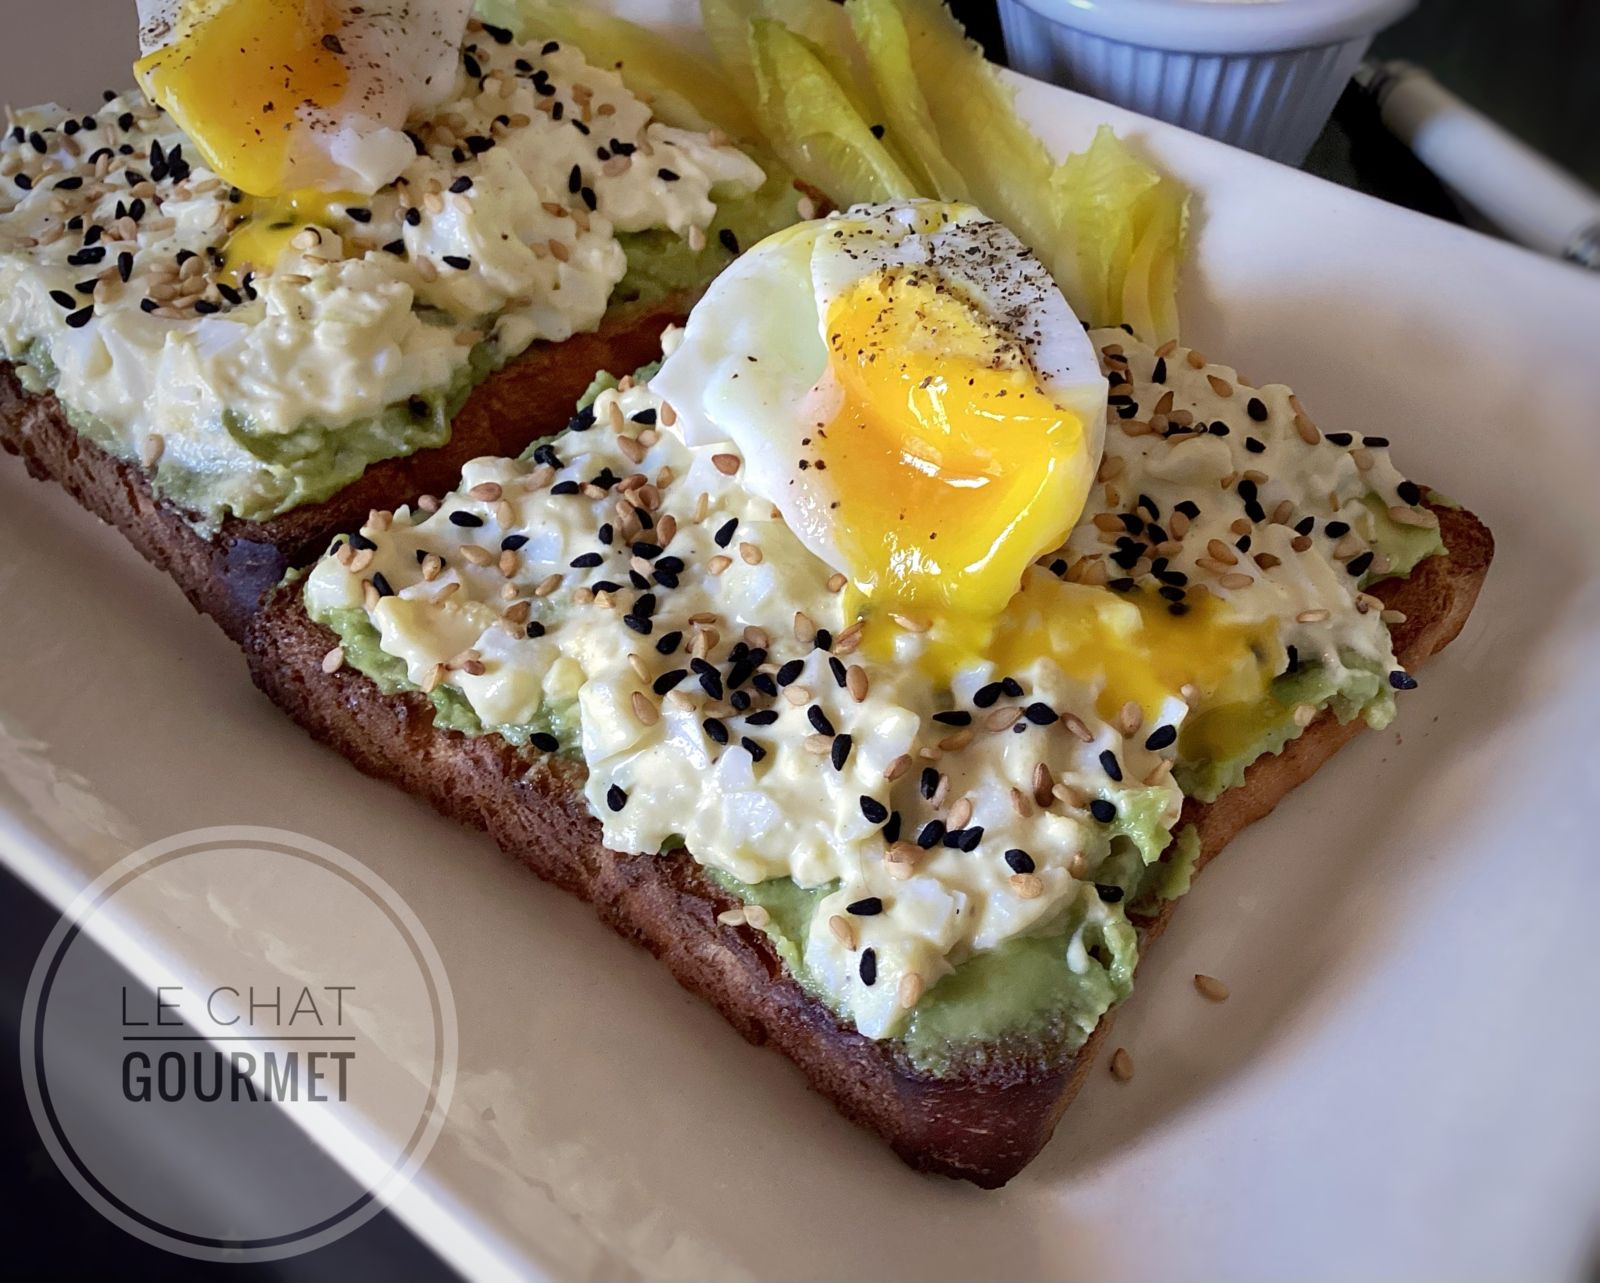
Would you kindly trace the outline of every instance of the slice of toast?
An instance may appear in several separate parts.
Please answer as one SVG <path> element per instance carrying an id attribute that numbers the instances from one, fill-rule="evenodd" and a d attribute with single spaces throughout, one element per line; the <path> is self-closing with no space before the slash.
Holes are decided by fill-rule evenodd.
<path id="1" fill-rule="evenodd" d="M 881 1134 L 911 1166 L 997 1188 L 1015 1175 L 1042 1149 L 1091 1066 L 1111 1022 L 1109 1013 L 1080 1051 L 1044 1064 L 997 1048 L 978 1065 L 940 1078 L 918 1073 L 897 1055 L 892 1043 L 871 1040 L 846 1027 L 788 976 L 765 935 L 752 927 L 719 925 L 718 913 L 737 904 L 686 855 L 630 855 L 607 850 L 582 794 L 583 766 L 513 747 L 494 734 L 472 737 L 434 727 L 432 705 L 418 693 L 384 695 L 370 679 L 348 667 L 327 676 L 320 665 L 338 638 L 305 615 L 298 590 L 286 586 L 270 598 L 249 631 L 246 648 L 256 684 L 316 738 L 340 751 L 366 773 L 392 781 L 448 816 L 488 830 L 502 848 L 541 876 L 593 903 L 601 919 L 661 957 L 681 984 L 711 1001 L 748 1040 L 778 1047 L 845 1115 Z M 1415 668 L 1457 636 L 1475 602 L 1493 554 L 1493 540 L 1483 524 L 1465 510 L 1436 508 L 1448 554 L 1424 561 L 1409 577 L 1375 586 L 1372 591 L 1407 617 L 1393 629 L 1396 655 L 1407 669 Z M 1245 826 L 1261 818 L 1359 731 L 1360 720 L 1342 726 L 1326 712 L 1280 753 L 1252 764 L 1242 785 L 1210 804 L 1187 802 L 1182 819 L 1198 826 L 1202 868 Z M 1175 902 L 1166 902 L 1157 916 L 1136 921 L 1144 948 L 1165 928 Z"/>
<path id="2" fill-rule="evenodd" d="M 242 641 L 248 621 L 264 595 L 290 567 L 304 566 L 325 551 L 334 534 L 358 528 L 370 510 L 453 489 L 465 462 L 484 455 L 516 455 L 533 440 L 562 428 L 597 369 L 634 369 L 658 357 L 663 327 L 683 320 L 693 299 L 685 295 L 646 307 L 624 307 L 609 314 L 598 331 L 576 335 L 560 343 L 538 343 L 477 386 L 452 422 L 450 439 L 441 446 L 373 463 L 356 481 L 328 499 L 261 522 L 228 517 L 209 538 L 195 529 L 192 517 L 154 494 L 145 472 L 77 434 L 54 395 L 26 393 L 9 362 L 0 362 L 0 446 L 22 457 L 33 477 L 57 481 L 84 507 L 119 530 L 147 560 L 174 579 L 195 609 L 211 616 L 233 640 Z"/>

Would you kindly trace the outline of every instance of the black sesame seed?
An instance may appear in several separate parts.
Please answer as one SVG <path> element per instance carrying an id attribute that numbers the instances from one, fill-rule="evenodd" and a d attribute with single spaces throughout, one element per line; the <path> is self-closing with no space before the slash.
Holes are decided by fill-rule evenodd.
<path id="1" fill-rule="evenodd" d="M 569 563 L 571 568 L 578 569 L 592 568 L 601 564 L 603 559 L 602 554 L 595 552 L 581 554 Z"/>
<path id="2" fill-rule="evenodd" d="M 656 678 L 652 686 L 654 693 L 659 696 L 667 694 L 683 681 L 688 675 L 688 671 L 684 669 L 674 669 L 662 674 Z"/>
<path id="3" fill-rule="evenodd" d="M 1200 513 L 1199 506 L 1191 500 L 1186 499 L 1174 505 L 1174 511 L 1180 512 L 1187 516 L 1192 520 L 1197 519 Z"/>
<path id="4" fill-rule="evenodd" d="M 1349 532 L 1351 528 L 1348 523 L 1341 521 L 1329 521 L 1324 528 L 1325 535 L 1333 539 L 1339 539 Z"/>
<path id="5" fill-rule="evenodd" d="M 507 29 L 484 22 L 480 24 L 485 32 L 498 44 L 503 45 L 509 44 L 513 38 L 513 33 Z"/>
<path id="6" fill-rule="evenodd" d="M 971 713 L 964 710 L 949 710 L 933 714 L 933 720 L 942 724 L 961 727 L 969 725 L 973 719 Z"/>
<path id="7" fill-rule="evenodd" d="M 829 736 L 835 735 L 836 731 L 832 723 L 819 705 L 812 704 L 808 709 L 808 719 L 818 733 Z"/>
<path id="8" fill-rule="evenodd" d="M 874 985 L 877 978 L 877 963 L 875 950 L 870 947 L 863 951 L 859 965 L 859 974 L 863 983 L 868 986 Z"/>
<path id="9" fill-rule="evenodd" d="M 765 709 L 750 714 L 745 718 L 747 725 L 758 726 L 764 726 L 769 725 L 777 721 L 779 714 L 776 709 Z"/>
<path id="10" fill-rule="evenodd" d="M 422 214 L 420 208 L 413 206 L 406 209 L 403 217 L 406 224 L 414 227 L 420 225 L 422 218 Z"/>
<path id="11" fill-rule="evenodd" d="M 153 299 L 147 297 L 140 300 L 139 304 L 140 310 L 146 313 L 151 313 L 158 309 L 160 305 Z"/>
<path id="12" fill-rule="evenodd" d="M 732 255 L 738 255 L 741 250 L 736 236 L 730 228 L 722 228 L 718 234 L 718 238 L 723 247 Z"/>
<path id="13" fill-rule="evenodd" d="M 1265 422 L 1269 417 L 1269 410 L 1259 397 L 1252 397 L 1248 400 L 1246 408 L 1250 419 L 1257 422 Z"/>
<path id="14" fill-rule="evenodd" d="M 205 299 L 199 299 L 193 305 L 194 309 L 198 314 L 205 315 L 213 314 L 220 311 L 220 305 Z"/>
<path id="15" fill-rule="evenodd" d="M 1001 681 L 1001 687 L 1004 694 L 1012 698 L 1020 698 L 1024 692 L 1021 683 L 1013 677 L 1008 676 Z"/>
<path id="16" fill-rule="evenodd" d="M 645 426 L 653 426 L 657 421 L 657 411 L 653 408 L 648 408 L 637 411 L 630 416 L 630 421 Z"/>
<path id="17" fill-rule="evenodd" d="M 1115 903 L 1121 901 L 1124 897 L 1124 889 L 1114 884 L 1102 884 L 1096 883 L 1096 890 L 1099 897 L 1105 903 Z"/>
<path id="18" fill-rule="evenodd" d="M 1390 439 L 1385 436 L 1373 436 L 1369 435 L 1363 437 L 1363 447 L 1378 449 L 1388 448 L 1390 444 Z"/>
<path id="19" fill-rule="evenodd" d="M 31 176 L 24 172 L 20 172 L 14 176 L 14 181 L 17 187 L 24 191 L 28 191 L 32 189 L 33 185 L 33 180 Z"/>
<path id="20" fill-rule="evenodd" d="M 1058 720 L 1058 714 L 1044 702 L 1035 702 L 1028 705 L 1024 710 L 1024 717 L 1031 723 L 1042 726 L 1052 724 Z"/>
<path id="21" fill-rule="evenodd" d="M 1171 746 L 1176 741 L 1177 731 L 1175 726 L 1168 724 L 1157 727 L 1147 738 L 1145 742 L 1146 749 L 1152 751 L 1159 751 Z"/>
<path id="22" fill-rule="evenodd" d="M 786 687 L 790 685 L 801 676 L 805 663 L 799 659 L 794 659 L 787 662 L 780 667 L 776 675 L 778 685 Z"/>
<path id="23" fill-rule="evenodd" d="M 751 756 L 753 762 L 758 763 L 764 759 L 768 750 L 749 737 L 742 737 L 739 745 Z"/>
<path id="24" fill-rule="evenodd" d="M 380 572 L 372 575 L 372 582 L 380 597 L 394 596 L 394 590 L 384 575 Z"/>
<path id="25" fill-rule="evenodd" d="M 1370 550 L 1352 559 L 1346 566 L 1347 572 L 1353 577 L 1359 578 L 1370 569 L 1375 558 L 1375 554 Z"/>
<path id="26" fill-rule="evenodd" d="M 48 296 L 59 306 L 65 309 L 73 309 L 77 307 L 78 301 L 74 295 L 66 291 L 58 289 L 52 289 Z"/>
<path id="27" fill-rule="evenodd" d="M 65 321 L 68 326 L 74 328 L 81 328 L 87 325 L 94 315 L 94 307 L 90 305 L 67 315 Z"/>
<path id="28" fill-rule="evenodd" d="M 734 710 L 741 713 L 745 711 L 751 706 L 752 698 L 747 691 L 739 690 L 732 693 L 729 697 L 729 703 Z"/>
<path id="29" fill-rule="evenodd" d="M 729 733 L 725 724 L 720 720 L 714 717 L 709 717 L 703 720 L 702 726 L 707 736 L 719 745 L 726 745 L 729 741 Z"/>
<path id="30" fill-rule="evenodd" d="M 84 179 L 80 176 L 71 176 L 58 180 L 54 185 L 54 190 L 76 190 L 82 187 Z"/>
<path id="31" fill-rule="evenodd" d="M 1114 782 L 1122 782 L 1123 774 L 1115 753 L 1108 748 L 1099 754 L 1099 762 L 1108 777 Z"/>
<path id="32" fill-rule="evenodd" d="M 1265 452 L 1266 446 L 1264 442 L 1252 437 L 1247 437 L 1244 443 L 1246 450 L 1251 453 L 1260 454 Z"/>
<path id="33" fill-rule="evenodd" d="M 446 255 L 441 258 L 446 265 L 458 270 L 467 270 L 471 265 L 471 260 L 468 256 L 452 255 Z"/>
<path id="34" fill-rule="evenodd" d="M 345 212 L 347 216 L 358 223 L 364 224 L 371 223 L 372 213 L 370 209 L 365 207 L 346 207 Z"/>
<path id="35" fill-rule="evenodd" d="M 529 743 L 539 751 L 548 753 L 557 751 L 559 747 L 559 742 L 554 735 L 546 732 L 534 732 L 530 737 Z"/>
<path id="36" fill-rule="evenodd" d="M 525 632 L 525 636 L 529 639 L 536 639 L 545 635 L 546 630 L 544 624 L 539 621 L 535 620 L 530 622 L 526 625 Z"/>
<path id="37" fill-rule="evenodd" d="M 583 186 L 578 194 L 589 211 L 593 212 L 597 210 L 597 198 L 593 189 L 588 186 Z"/>
<path id="38" fill-rule="evenodd" d="M 834 738 L 830 750 L 830 758 L 833 769 L 842 772 L 849 758 L 853 744 L 853 737 L 847 733 L 841 733 Z"/>
<path id="39" fill-rule="evenodd" d="M 1353 441 L 1353 436 L 1349 433 L 1340 432 L 1336 433 L 1324 433 L 1324 439 L 1330 443 L 1342 447 L 1347 447 L 1351 445 Z"/>
<path id="40" fill-rule="evenodd" d="M 868 795 L 860 795 L 859 802 L 861 812 L 868 822 L 874 824 L 882 824 L 888 819 L 889 810 L 883 803 Z"/>
<path id="41" fill-rule="evenodd" d="M 657 640 L 656 647 L 658 653 L 665 655 L 674 653 L 682 641 L 682 631 L 670 631 Z"/>
<path id="42" fill-rule="evenodd" d="M 987 684 L 982 687 L 974 694 L 973 701 L 978 708 L 988 708 L 997 702 L 1003 691 L 1003 686 L 1001 682 L 995 681 Z"/>
<path id="43" fill-rule="evenodd" d="M 481 527 L 484 523 L 482 518 L 476 514 L 463 510 L 454 510 L 449 515 L 449 521 L 456 526 L 466 528 L 474 528 Z M 598 555 L 596 555 L 596 564 L 598 564 Z"/>
<path id="44" fill-rule="evenodd" d="M 653 631 L 653 622 L 650 618 L 632 613 L 622 615 L 622 620 L 626 627 L 642 636 L 649 636 Z"/>
<path id="45" fill-rule="evenodd" d="M 675 172 L 667 168 L 658 168 L 657 172 L 657 176 L 664 181 L 669 182 L 678 181 L 680 176 Z"/>
<path id="46" fill-rule="evenodd" d="M 1418 681 L 1411 675 L 1401 670 L 1394 670 L 1389 673 L 1388 681 L 1391 687 L 1397 690 L 1407 691 L 1417 689 Z"/>
<path id="47" fill-rule="evenodd" d="M 830 672 L 834 678 L 838 687 L 842 689 L 847 686 L 847 670 L 842 661 L 837 656 L 829 656 L 828 661 Z"/>
<path id="48" fill-rule="evenodd" d="M 727 520 L 714 534 L 714 540 L 719 547 L 726 548 L 731 541 L 737 529 L 738 523 L 736 518 Z"/>
<path id="49" fill-rule="evenodd" d="M 1423 497 L 1421 489 L 1417 484 L 1409 480 L 1402 480 L 1397 487 L 1397 496 L 1406 504 L 1415 505 L 1421 502 Z"/>
<path id="50" fill-rule="evenodd" d="M 613 784 L 608 789 L 606 797 L 608 807 L 613 812 L 618 812 L 622 810 L 628 801 L 628 794 L 618 785 Z"/>
<path id="51" fill-rule="evenodd" d="M 936 819 L 928 822 L 919 833 L 916 842 L 919 848 L 926 850 L 931 849 L 941 843 L 947 829 L 942 821 Z"/>
<path id="52" fill-rule="evenodd" d="M 1032 874 L 1036 868 L 1035 862 L 1029 853 L 1021 849 L 1015 848 L 1005 851 L 1004 858 L 1008 866 L 1017 874 Z"/>
<path id="53" fill-rule="evenodd" d="M 1097 798 L 1090 802 L 1089 809 L 1093 818 L 1101 823 L 1110 823 L 1115 820 L 1117 813 L 1115 805 L 1108 800 Z"/>
<path id="54" fill-rule="evenodd" d="M 856 916 L 874 916 L 880 914 L 883 910 L 883 904 L 881 898 L 874 896 L 869 896 L 853 902 L 847 905 L 847 912 Z"/>

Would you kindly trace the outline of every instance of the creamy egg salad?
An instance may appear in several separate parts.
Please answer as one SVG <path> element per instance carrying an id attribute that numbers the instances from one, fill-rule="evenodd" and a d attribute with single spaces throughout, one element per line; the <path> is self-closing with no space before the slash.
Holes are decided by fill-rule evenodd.
<path id="1" fill-rule="evenodd" d="M 120 457 L 141 462 L 159 491 L 208 523 L 226 512 L 259 520 L 339 490 L 373 461 L 442 442 L 469 387 L 538 339 L 556 341 L 597 326 L 611 303 L 697 286 L 748 242 L 795 219 L 798 194 L 719 135 L 669 127 L 615 75 L 557 41 L 518 42 L 509 31 L 472 22 L 452 47 L 446 83 L 397 129 L 339 132 L 338 120 L 372 97 L 337 78 L 376 37 L 363 29 L 324 32 L 314 46 L 326 64 L 298 59 L 284 65 L 340 89 L 243 77 L 238 67 L 282 54 L 253 44 L 213 59 L 176 41 L 140 64 L 143 79 L 190 122 L 210 122 L 201 147 L 139 91 L 111 97 L 97 113 L 77 116 L 51 104 L 12 114 L 0 150 L 0 355 L 24 366 L 29 387 L 55 389 L 78 430 Z M 273 144 L 285 116 L 277 97 L 318 104 L 326 128 L 301 130 L 350 163 L 336 177 L 389 177 L 371 194 L 294 187 L 312 162 Z M 255 106 L 252 120 L 204 107 L 219 98 Z M 267 44 L 292 38 L 287 25 L 250 27 Z M 363 13 L 363 7 L 327 7 L 328 21 Z M 217 21 L 248 4 L 220 7 Z"/>
<path id="2" fill-rule="evenodd" d="M 1084 332 L 1023 246 L 968 206 L 924 204 L 861 208 L 778 234 L 721 276 L 682 331 L 669 331 L 662 368 L 603 385 L 567 429 L 521 458 L 475 460 L 452 496 L 372 517 L 307 575 L 305 606 L 341 638 L 324 667 L 353 664 L 389 688 L 427 691 L 444 725 L 582 759 L 587 799 L 614 850 L 687 851 L 745 903 L 723 919 L 769 932 L 796 979 L 867 1037 L 897 1039 L 912 1063 L 933 1072 L 997 1036 L 1075 1048 L 1130 986 L 1137 942 L 1127 911 L 1184 889 L 1195 840 L 1177 828 L 1185 795 L 1211 796 L 1329 707 L 1382 725 L 1411 678 L 1396 666 L 1383 607 L 1363 586 L 1441 550 L 1435 518 L 1390 463 L 1383 438 L 1320 431 L 1286 387 L 1249 387 L 1235 371 L 1172 343 L 1153 349 L 1119 328 Z"/>

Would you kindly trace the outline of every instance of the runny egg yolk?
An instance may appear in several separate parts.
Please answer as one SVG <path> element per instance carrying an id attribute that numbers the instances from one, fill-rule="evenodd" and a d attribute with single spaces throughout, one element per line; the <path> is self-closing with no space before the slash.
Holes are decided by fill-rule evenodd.
<path id="1" fill-rule="evenodd" d="M 330 110 L 343 96 L 349 79 L 337 43 L 339 16 L 328 0 L 191 0 L 182 6 L 175 38 L 135 63 L 135 74 L 148 95 L 163 107 L 199 149 L 209 167 L 230 184 L 258 198 L 284 196 L 296 186 L 289 162 L 291 138 L 302 106 Z"/>
<path id="2" fill-rule="evenodd" d="M 271 268 L 296 236 L 307 226 L 328 227 L 334 208 L 363 203 L 355 194 L 302 190 L 278 197 L 265 199 L 247 197 L 239 204 L 244 218 L 230 234 L 224 246 L 223 277 L 236 286 L 248 271 L 260 272 Z"/>
<path id="3" fill-rule="evenodd" d="M 1260 705 L 1282 654 L 1273 623 L 1243 620 L 1220 599 L 1198 592 L 1177 614 L 1163 597 L 1066 582 L 1032 564 L 1064 542 L 1081 514 L 1095 467 L 1081 419 L 1051 401 L 1023 355 L 956 294 L 912 273 L 885 272 L 858 282 L 829 308 L 827 333 L 831 368 L 842 394 L 832 418 L 816 431 L 802 466 L 827 469 L 839 547 L 854 584 L 846 613 L 867 618 L 863 645 L 877 660 L 891 660 L 896 636 L 907 625 L 928 630 L 920 664 L 931 679 L 947 688 L 956 672 L 982 658 L 991 661 L 997 674 L 1021 673 L 1043 658 L 1053 662 L 1068 676 L 1097 690 L 1095 713 L 1111 721 L 1131 702 L 1153 721 L 1169 698 L 1182 698 L 1193 708 Z"/>
<path id="4" fill-rule="evenodd" d="M 1129 702 L 1138 705 L 1147 722 L 1156 718 L 1168 697 L 1184 698 L 1193 707 L 1259 704 L 1281 656 L 1274 623 L 1243 620 L 1217 597 L 1196 593 L 1182 615 L 1172 615 L 1168 600 L 1142 590 L 1123 594 L 1101 587 L 1064 582 L 1041 568 L 1029 573 L 1022 591 L 995 626 L 987 651 L 1001 674 L 1022 672 L 1040 658 L 1050 657 L 1068 676 L 1099 687 L 1094 712 L 1112 722 Z"/>
<path id="5" fill-rule="evenodd" d="M 1050 399 L 1019 347 L 948 286 L 915 271 L 890 269 L 861 279 L 829 306 L 826 331 L 832 370 L 840 395 L 833 417 L 806 441 L 810 454 L 798 466 L 824 470 L 835 507 L 837 542 L 858 593 L 892 610 L 952 620 L 983 621 L 998 615 L 1017 591 L 1021 575 L 1034 556 L 1062 542 L 1080 515 L 1092 474 L 1085 426 L 1077 414 Z"/>

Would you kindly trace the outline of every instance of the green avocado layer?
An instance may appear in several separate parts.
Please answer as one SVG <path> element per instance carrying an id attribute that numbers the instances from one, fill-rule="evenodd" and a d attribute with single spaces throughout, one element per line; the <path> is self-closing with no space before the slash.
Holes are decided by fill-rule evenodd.
<path id="1" fill-rule="evenodd" d="M 962 962 L 921 997 L 896 1045 L 913 1069 L 935 1077 L 981 1062 L 1001 1047 L 1008 1058 L 1069 1055 L 1083 1044 L 1106 1012 L 1129 994 L 1138 956 L 1137 933 L 1126 912 L 1145 917 L 1188 891 L 1199 853 L 1198 833 L 1191 824 L 1171 833 L 1162 823 L 1162 796 L 1154 789 L 1125 795 L 1114 823 L 1103 830 L 1096 848 L 1085 852 L 1090 871 L 1080 899 L 1070 902 L 1044 929 Z M 1292 715 L 1299 704 L 1332 709 L 1342 722 L 1360 716 L 1380 728 L 1394 715 L 1392 689 L 1377 667 L 1350 653 L 1342 671 L 1313 665 L 1275 679 L 1261 704 L 1203 714 L 1184 732 L 1174 776 L 1185 794 L 1207 802 L 1240 782 L 1247 766 L 1265 754 L 1278 752 L 1302 730 Z M 797 983 L 826 1002 L 806 965 L 805 946 L 815 908 L 835 887 L 802 888 L 786 876 L 751 885 L 707 868 L 709 877 L 745 904 L 760 905 L 770 914 L 764 930 Z M 485 728 L 459 693 L 441 687 L 430 694 L 440 725 L 471 735 L 491 730 L 522 746 L 538 731 L 555 735 L 565 756 L 581 761 L 577 706 L 542 711 L 537 724 Z M 340 636 L 347 662 L 373 678 L 385 692 L 412 688 L 400 660 L 380 650 L 377 633 L 363 610 L 330 611 L 317 618 Z M 1423 558 L 1445 550 L 1436 530 L 1397 526 L 1381 510 L 1378 546 L 1392 561 L 1391 575 L 1406 575 Z M 601 372 L 585 394 L 580 409 L 618 380 Z M 1220 756 L 1205 751 L 1210 742 L 1248 747 Z M 1087 922 L 1091 899 L 1100 899 L 1105 921 Z M 1095 887 L 1114 887 L 1123 893 L 1112 902 L 1103 901 Z M 1206 725 L 1208 716 L 1233 719 L 1226 725 Z M 655 367 L 646 366 L 635 377 L 646 379 Z"/>

